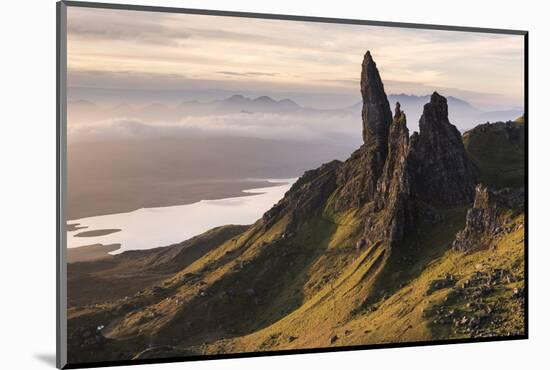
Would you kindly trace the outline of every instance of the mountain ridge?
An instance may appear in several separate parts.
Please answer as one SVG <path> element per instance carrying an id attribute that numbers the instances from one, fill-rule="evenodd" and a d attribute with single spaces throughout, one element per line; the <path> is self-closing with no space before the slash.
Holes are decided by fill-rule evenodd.
<path id="1" fill-rule="evenodd" d="M 75 124 L 117 118 L 134 117 L 154 121 L 162 117 L 161 121 L 171 119 L 180 119 L 184 117 L 247 113 L 263 113 L 300 116 L 307 115 L 329 115 L 337 117 L 342 116 L 354 116 L 361 111 L 363 102 L 359 102 L 352 105 L 331 108 L 315 107 L 299 104 L 288 98 L 282 98 L 278 100 L 266 95 L 251 96 L 249 97 L 242 94 L 234 94 L 225 98 L 206 101 L 200 101 L 195 99 L 182 101 L 176 104 L 149 104 L 142 106 L 133 106 L 123 103 L 113 107 L 98 105 L 89 99 L 85 101 L 91 104 L 83 104 L 76 100 L 70 101 L 68 105 L 69 120 Z M 504 121 L 513 119 L 522 114 L 521 110 L 511 108 L 497 111 L 486 111 L 478 109 L 464 99 L 448 96 L 449 109 L 458 128 L 462 131 L 473 128 L 478 124 L 493 121 Z M 408 112 L 409 118 L 413 118 L 413 122 L 417 122 L 421 115 L 423 105 L 429 101 L 430 95 L 398 94 L 389 94 L 387 97 L 391 107 L 399 101 L 404 110 Z M 413 131 L 418 130 L 414 126 Z"/>

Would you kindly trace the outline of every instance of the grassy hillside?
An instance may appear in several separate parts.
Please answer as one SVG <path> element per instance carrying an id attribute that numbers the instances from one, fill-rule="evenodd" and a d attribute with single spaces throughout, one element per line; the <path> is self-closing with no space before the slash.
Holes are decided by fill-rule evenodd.
<path id="1" fill-rule="evenodd" d="M 512 187 L 519 187 L 523 186 L 525 169 L 524 167 L 525 137 L 524 121 L 523 116 L 514 121 L 491 123 L 480 125 L 473 129 L 464 133 L 463 140 L 468 154 L 473 163 L 478 167 L 481 182 L 487 185 L 498 188 L 507 186 Z"/>
<path id="2" fill-rule="evenodd" d="M 514 232 L 501 234 L 496 241 L 496 250 L 484 250 L 467 255 L 448 249 L 454 236 L 464 225 L 465 206 L 442 211 L 445 222 L 424 226 L 390 253 L 384 244 L 379 243 L 369 246 L 357 255 L 354 247 L 362 221 L 352 212 L 330 217 L 326 214 L 310 221 L 299 235 L 282 238 L 286 218 L 265 231 L 257 224 L 236 237 L 224 241 L 182 270 L 133 296 L 99 304 L 72 308 L 69 312 L 69 330 L 74 332 L 78 328 L 109 324 L 103 331 L 108 351 L 87 348 L 84 352 L 75 348 L 70 352 L 80 359 L 103 359 L 239 352 L 335 346 L 513 334 L 523 331 L 523 296 L 516 289 L 523 289 L 523 215 L 513 217 L 508 228 Z"/>
<path id="3" fill-rule="evenodd" d="M 250 226 L 232 225 L 227 225 L 212 229 L 200 235 L 178 244 L 172 246 L 152 249 L 143 251 L 130 251 L 103 259 L 91 262 L 82 263 L 80 262 L 68 264 L 68 306 L 99 303 L 134 295 L 138 292 L 161 282 L 192 263 L 213 249 L 217 248 L 222 242 L 235 236 L 246 230 Z"/>
<path id="4" fill-rule="evenodd" d="M 404 255 L 388 257 L 382 245 L 373 245 L 350 263 L 341 275 L 297 309 L 279 321 L 257 332 L 244 336 L 195 347 L 198 353 L 221 353 L 225 352 L 271 350 L 369 344 L 405 341 L 422 341 L 438 339 L 517 334 L 523 332 L 523 299 L 514 295 L 514 289 L 523 289 L 523 216 L 518 216 L 510 223 L 518 226 L 515 232 L 501 236 L 497 243 L 496 252 L 487 250 L 467 255 L 449 250 L 447 245 L 455 237 L 442 225 L 431 230 L 424 230 L 426 239 L 415 239 Z M 456 209 L 449 212 L 449 221 L 456 222 L 455 227 L 460 227 L 459 216 L 464 210 Z M 435 288 L 439 282 L 452 276 L 452 282 L 442 284 L 442 289 Z M 367 304 L 363 299 L 373 293 L 378 297 Z M 487 321 L 488 311 L 498 313 L 490 316 L 492 321 Z M 418 259 L 408 258 L 413 253 L 418 254 Z M 393 277 L 381 271 L 393 271 Z"/>
<path id="5" fill-rule="evenodd" d="M 177 345 L 181 347 L 193 346 L 198 343 L 216 341 L 224 338 L 244 335 L 273 324 L 301 306 L 320 290 L 326 287 L 327 282 L 338 277 L 354 257 L 355 232 L 358 226 L 351 216 L 340 219 L 341 225 L 322 217 L 310 220 L 296 237 L 282 239 L 281 234 L 289 219 L 283 218 L 266 231 L 258 224 L 236 238 L 227 240 L 182 270 L 152 287 L 139 292 L 132 296 L 106 303 L 73 308 L 69 312 L 69 330 L 75 332 L 80 327 L 95 327 L 118 316 L 103 332 L 109 339 L 110 353 L 101 352 L 101 357 L 114 358 L 133 356 L 125 350 L 117 353 L 117 348 L 133 348 L 134 344 L 125 343 L 125 338 L 133 337 L 132 342 L 154 341 L 155 345 Z M 75 358 L 84 359 L 98 354 L 88 350 L 84 353 L 73 347 Z"/>

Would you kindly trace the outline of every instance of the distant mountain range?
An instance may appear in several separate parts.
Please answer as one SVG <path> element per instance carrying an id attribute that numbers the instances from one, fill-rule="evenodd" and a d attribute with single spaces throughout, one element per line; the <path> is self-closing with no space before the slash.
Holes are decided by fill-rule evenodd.
<path id="1" fill-rule="evenodd" d="M 206 103 L 202 103 L 195 100 L 183 102 L 176 107 L 182 114 L 189 115 L 218 114 L 241 113 L 289 113 L 304 109 L 294 101 L 287 99 L 276 100 L 268 96 L 262 96 L 255 98 L 250 98 L 237 94 L 222 100 L 216 100 Z"/>
<path id="2" fill-rule="evenodd" d="M 514 120 L 523 114 L 522 110 L 515 109 L 495 111 L 484 111 L 477 108 L 466 101 L 452 96 L 447 97 L 449 113 L 449 118 L 454 125 L 462 132 L 482 123 Z M 403 94 L 390 94 L 387 96 L 391 107 L 396 105 L 394 103 L 399 102 L 410 123 L 411 131 L 418 131 L 417 123 L 422 113 L 424 105 L 429 102 L 431 96 L 427 95 L 422 96 Z M 347 109 L 351 111 L 360 112 L 362 107 L 362 102 L 358 102 Z"/>
<path id="3" fill-rule="evenodd" d="M 277 100 L 265 95 L 254 98 L 247 97 L 240 94 L 235 94 L 224 99 L 202 102 L 195 100 L 184 101 L 174 106 L 160 103 L 138 106 L 123 103 L 110 108 L 100 106 L 91 101 L 81 99 L 68 102 L 69 124 L 124 117 L 130 117 L 149 121 L 171 121 L 178 120 L 183 117 L 234 114 L 242 114 L 265 113 L 286 115 L 315 116 L 336 116 L 357 117 L 357 123 L 361 117 L 362 102 L 337 109 L 329 109 L 315 108 L 302 106 L 290 99 L 283 99 Z M 495 111 L 483 111 L 464 100 L 449 95 L 448 101 L 450 121 L 462 132 L 475 126 L 480 123 L 511 120 L 515 119 L 523 114 L 522 110 L 514 109 Z M 418 131 L 417 123 L 421 115 L 423 107 L 429 100 L 429 95 L 422 96 L 402 94 L 389 94 L 388 99 L 392 107 L 398 100 L 410 123 L 411 131 Z"/>

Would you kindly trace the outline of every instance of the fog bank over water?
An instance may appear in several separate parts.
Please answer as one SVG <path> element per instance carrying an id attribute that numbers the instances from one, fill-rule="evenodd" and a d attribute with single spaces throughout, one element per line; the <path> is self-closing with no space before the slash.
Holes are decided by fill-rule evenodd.
<path id="1" fill-rule="evenodd" d="M 325 142 L 337 143 L 346 146 L 353 143 L 361 126 L 361 111 L 360 96 L 337 108 L 315 108 L 301 105 L 289 98 L 276 99 L 266 95 L 251 97 L 240 94 L 235 94 L 220 100 L 204 102 L 197 100 L 182 101 L 178 103 L 154 100 L 148 104 L 110 103 L 99 104 L 89 100 L 76 100 L 68 102 L 68 118 L 69 140 L 74 141 L 170 135 L 225 135 L 314 142 L 321 144 Z M 522 107 L 509 107 L 503 110 L 491 111 L 480 109 L 469 102 L 452 96 L 447 96 L 450 120 L 461 132 L 470 129 L 481 123 L 512 120 L 523 114 Z M 388 95 L 391 107 L 398 101 L 407 116 L 407 124 L 411 132 L 418 130 L 418 123 L 424 107 L 430 97 L 402 94 Z"/>

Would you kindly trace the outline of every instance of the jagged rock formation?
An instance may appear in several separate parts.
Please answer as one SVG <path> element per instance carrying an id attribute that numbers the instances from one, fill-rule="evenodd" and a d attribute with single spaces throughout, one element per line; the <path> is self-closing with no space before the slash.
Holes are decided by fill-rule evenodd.
<path id="1" fill-rule="evenodd" d="M 458 205 L 473 202 L 475 182 L 474 168 L 466 154 L 459 131 L 449 122 L 447 103 L 445 98 L 434 92 L 429 103 L 425 105 L 420 124 L 420 133 L 415 133 L 410 139 L 405 116 L 397 102 L 393 119 L 382 81 L 371 54 L 367 52 L 362 63 L 361 88 L 363 99 L 363 134 L 364 144 L 343 163 L 335 161 L 324 165 L 318 169 L 306 172 L 279 203 L 263 217 L 264 225 L 269 226 L 283 214 L 289 214 L 293 228 L 300 225 L 302 219 L 311 217 L 312 212 L 330 208 L 332 213 L 340 213 L 359 209 L 364 221 L 363 239 L 369 244 L 384 240 L 390 245 L 403 239 L 408 231 L 413 229 L 416 221 L 423 221 L 424 216 L 431 223 L 440 217 L 428 204 Z M 425 204 L 421 210 L 417 206 L 419 199 Z"/>
<path id="2" fill-rule="evenodd" d="M 409 139 L 409 132 L 406 125 L 406 117 L 400 108 L 401 104 L 397 103 L 393 120 L 388 137 L 388 153 L 382 173 L 377 185 L 377 191 L 375 199 L 375 211 L 383 211 L 383 216 L 379 227 L 384 231 L 375 236 L 387 238 L 390 244 L 403 238 L 406 232 L 413 227 L 415 218 L 414 197 L 412 186 L 414 181 L 411 169 L 411 163 Z"/>
<path id="3" fill-rule="evenodd" d="M 476 187 L 475 200 L 472 208 L 468 210 L 466 218 L 466 225 L 464 229 L 458 233 L 452 247 L 457 251 L 469 252 L 489 247 L 493 241 L 493 237 L 502 232 L 511 231 L 511 226 L 507 228 L 506 224 L 510 219 L 510 210 L 523 208 L 523 191 L 518 191 L 507 188 L 499 190 L 494 190 L 480 184 Z"/>
<path id="4" fill-rule="evenodd" d="M 363 128 L 363 140 L 365 144 L 373 149 L 378 154 L 377 165 L 382 165 L 386 156 L 389 127 L 392 121 L 391 111 L 381 78 L 375 63 L 369 51 L 368 50 L 363 59 L 360 85 L 363 102 L 362 114 Z"/>
<path id="5" fill-rule="evenodd" d="M 400 190 L 399 185 L 405 188 L 404 190 L 410 193 L 408 179 L 406 171 L 409 149 L 409 132 L 406 125 L 406 117 L 405 113 L 401 111 L 399 102 L 397 102 L 393 122 L 390 128 L 388 139 L 388 154 L 382 174 L 377 186 L 377 198 L 378 202 L 385 203 L 393 192 Z M 381 208 L 380 204 L 377 208 Z"/>
<path id="6" fill-rule="evenodd" d="M 420 133 L 415 133 L 409 140 L 409 134 L 406 124 L 406 117 L 397 103 L 392 123 L 387 125 L 390 112 L 383 86 L 371 55 L 368 51 L 364 58 L 361 85 L 364 100 L 363 119 L 363 137 L 366 144 L 342 167 L 340 183 L 351 175 L 353 186 L 346 185 L 351 189 L 361 189 L 354 181 L 376 181 L 376 191 L 353 200 L 360 202 L 374 201 L 374 211 L 378 216 L 367 215 L 364 237 L 371 242 L 384 238 L 391 244 L 404 238 L 407 232 L 414 228 L 415 221 L 421 221 L 426 216 L 426 221 L 432 223 L 441 217 L 428 204 L 458 205 L 473 202 L 476 180 L 474 168 L 467 155 L 458 130 L 449 122 L 447 100 L 434 91 L 430 101 L 426 104 L 420 122 Z M 419 200 L 426 204 L 420 210 L 417 206 Z M 364 165 L 371 170 L 367 176 Z M 377 160 L 369 161 L 369 155 Z M 340 200 L 348 200 L 344 195 Z"/>
<path id="7" fill-rule="evenodd" d="M 327 163 L 316 169 L 307 171 L 296 181 L 285 195 L 275 206 L 263 215 L 262 220 L 264 228 L 268 228 L 283 215 L 288 215 L 290 219 L 287 227 L 287 231 L 293 231 L 300 226 L 303 221 L 318 214 L 322 209 L 328 198 L 336 187 L 336 172 L 343 163 L 337 160 Z"/>
<path id="8" fill-rule="evenodd" d="M 358 150 L 344 163 L 338 177 L 339 192 L 335 206 L 336 211 L 344 211 L 354 207 L 358 207 L 368 202 L 373 201 L 378 179 L 381 174 L 387 156 L 389 128 L 392 122 L 392 114 L 382 81 L 375 63 L 368 50 L 363 59 L 360 87 L 363 100 L 362 117 L 362 133 L 364 145 Z"/>
<path id="9" fill-rule="evenodd" d="M 372 165 L 373 153 L 364 144 L 360 149 L 356 150 L 343 164 L 337 175 L 337 194 L 334 198 L 334 203 L 333 207 L 336 212 L 343 212 L 355 208 L 359 208 L 363 205 L 373 200 L 379 174 L 372 171 Z"/>
<path id="10" fill-rule="evenodd" d="M 416 134 L 411 138 L 417 169 L 417 187 L 419 197 L 427 202 L 440 202 L 444 204 L 455 205 L 473 202 L 476 179 L 473 166 L 466 154 L 459 131 L 449 122 L 447 102 L 446 98 L 434 92 L 431 97 L 430 102 L 425 105 L 420 121 L 420 134 Z"/>
<path id="11" fill-rule="evenodd" d="M 390 246 L 404 238 L 408 231 L 413 230 L 417 221 L 432 224 L 440 221 L 441 217 L 430 204 L 441 205 L 469 204 L 472 200 L 476 180 L 473 166 L 466 154 L 459 131 L 449 122 L 447 103 L 445 98 L 434 92 L 429 103 L 425 105 L 420 124 L 420 133 L 414 133 L 410 139 L 406 123 L 406 117 L 397 103 L 393 120 L 388 135 L 388 150 L 382 173 L 377 183 L 377 191 L 374 196 L 375 202 L 374 209 L 380 216 L 376 224 L 372 225 L 372 217 L 366 222 L 365 237 L 370 242 L 385 239 Z M 422 207 L 418 206 L 421 200 Z"/>

